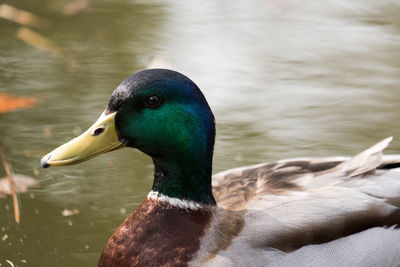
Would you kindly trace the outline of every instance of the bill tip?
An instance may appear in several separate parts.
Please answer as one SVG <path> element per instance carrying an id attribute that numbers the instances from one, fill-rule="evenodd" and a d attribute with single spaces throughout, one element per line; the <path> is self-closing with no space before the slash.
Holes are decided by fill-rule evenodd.
<path id="1" fill-rule="evenodd" d="M 51 155 L 49 154 L 45 156 L 41 159 L 41 165 L 43 168 L 47 168 L 51 166 L 50 165 L 49 166 L 48 161 L 51 157 Z"/>

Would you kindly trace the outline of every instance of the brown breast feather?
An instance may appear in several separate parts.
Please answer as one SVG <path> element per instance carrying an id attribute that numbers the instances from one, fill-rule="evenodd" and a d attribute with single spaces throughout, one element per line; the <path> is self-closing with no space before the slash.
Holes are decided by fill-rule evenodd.
<path id="1" fill-rule="evenodd" d="M 145 266 L 186 266 L 200 247 L 200 240 L 208 227 L 212 218 L 211 211 L 207 209 L 198 209 L 194 210 L 177 208 L 161 202 L 157 200 L 148 199 L 133 213 L 121 224 L 109 240 L 101 255 L 98 266 L 106 267 Z"/>

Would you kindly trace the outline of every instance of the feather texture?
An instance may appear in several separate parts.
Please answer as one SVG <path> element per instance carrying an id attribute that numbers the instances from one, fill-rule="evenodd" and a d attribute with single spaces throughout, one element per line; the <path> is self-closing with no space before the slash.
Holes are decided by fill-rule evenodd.
<path id="1" fill-rule="evenodd" d="M 190 264 L 194 266 L 202 265 L 211 266 L 388 266 L 400 266 L 400 231 L 394 226 L 400 223 L 400 168 L 387 168 L 400 163 L 400 155 L 383 156 L 382 151 L 391 141 L 391 136 L 352 158 L 342 157 L 319 159 L 293 159 L 232 169 L 213 176 L 213 193 L 218 204 L 209 233 L 203 237 L 201 248 Z M 229 247 L 216 250 L 218 239 L 216 233 L 229 224 L 219 218 L 231 216 L 230 222 L 235 221 L 241 225 L 236 233 L 230 234 L 232 240 Z"/>

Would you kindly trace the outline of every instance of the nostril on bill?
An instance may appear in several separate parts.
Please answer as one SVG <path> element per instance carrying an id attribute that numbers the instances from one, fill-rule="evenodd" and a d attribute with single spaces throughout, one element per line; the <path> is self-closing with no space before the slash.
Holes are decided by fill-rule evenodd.
<path id="1" fill-rule="evenodd" d="M 51 166 L 47 163 L 48 161 L 49 159 L 50 161 L 51 155 L 52 154 L 49 154 L 45 156 L 41 159 L 41 165 L 43 168 L 47 168 Z"/>
<path id="2" fill-rule="evenodd" d="M 97 136 L 104 132 L 104 128 L 103 127 L 99 127 L 101 128 L 98 128 L 94 131 L 93 136 Z"/>

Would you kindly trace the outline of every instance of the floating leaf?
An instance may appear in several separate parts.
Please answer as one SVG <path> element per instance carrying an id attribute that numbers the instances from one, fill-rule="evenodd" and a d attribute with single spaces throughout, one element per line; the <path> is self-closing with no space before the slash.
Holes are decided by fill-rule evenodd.
<path id="1" fill-rule="evenodd" d="M 39 28 L 47 25 L 48 24 L 46 20 L 38 16 L 26 11 L 22 10 L 20 10 L 12 6 L 5 4 L 0 4 L 0 18 L 6 19 L 20 24 L 33 27 L 37 27 Z"/>
<path id="2" fill-rule="evenodd" d="M 76 59 L 65 49 L 49 39 L 34 31 L 28 28 L 24 27 L 20 27 L 16 33 L 17 38 L 37 48 L 50 53 L 55 56 L 61 58 L 67 62 L 69 67 L 72 72 L 77 69 L 79 65 Z"/>
<path id="3" fill-rule="evenodd" d="M 30 108 L 34 107 L 37 103 L 37 99 L 33 97 L 19 97 L 14 95 L 10 93 L 0 93 L 0 113 L 6 113 L 11 111 L 15 111 L 19 109 Z"/>
<path id="4" fill-rule="evenodd" d="M 8 235 L 6 234 L 4 234 L 2 238 L 2 241 L 6 241 L 4 240 L 8 239 Z"/>
<path id="5" fill-rule="evenodd" d="M 13 180 L 16 192 L 20 192 L 22 193 L 27 192 L 27 190 L 31 187 L 37 186 L 39 184 L 38 180 L 35 179 L 31 177 L 20 174 L 13 174 Z M 0 195 L 10 195 L 11 193 L 10 185 L 7 177 L 0 179 Z"/>
<path id="6" fill-rule="evenodd" d="M 70 209 L 65 209 L 62 211 L 62 215 L 65 216 L 70 216 L 74 215 L 79 214 L 80 211 L 78 209 L 68 210 Z"/>
<path id="7" fill-rule="evenodd" d="M 72 16 L 86 11 L 90 8 L 91 2 L 92 1 L 86 0 L 79 0 L 77 1 L 71 2 L 65 5 L 64 6 L 62 9 L 62 13 L 67 16 Z"/>

